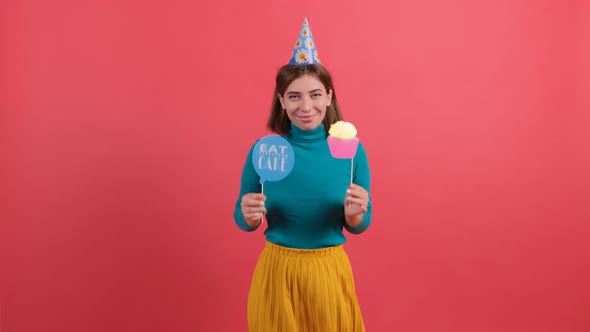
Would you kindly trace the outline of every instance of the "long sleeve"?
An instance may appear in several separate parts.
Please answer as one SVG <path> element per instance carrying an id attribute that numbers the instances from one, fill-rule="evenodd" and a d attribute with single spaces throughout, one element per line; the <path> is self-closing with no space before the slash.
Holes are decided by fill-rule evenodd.
<path id="1" fill-rule="evenodd" d="M 250 149 L 245 162 L 242 173 L 240 189 L 239 196 L 236 202 L 235 206 L 234 215 L 234 219 L 239 228 L 245 231 L 252 231 L 258 228 L 256 227 L 252 227 L 247 224 L 241 211 L 240 205 L 242 196 L 248 193 L 261 193 L 260 177 L 256 172 L 252 163 L 252 157 L 254 145 Z"/>
<path id="2" fill-rule="evenodd" d="M 345 227 L 351 234 L 359 234 L 368 229 L 372 221 L 372 197 L 370 193 L 371 187 L 371 176 L 367 153 L 360 142 L 354 160 L 354 164 L 353 183 L 363 187 L 369 194 L 369 202 L 367 207 L 367 211 L 363 216 L 362 222 L 354 227 L 350 227 L 345 222 Z"/>

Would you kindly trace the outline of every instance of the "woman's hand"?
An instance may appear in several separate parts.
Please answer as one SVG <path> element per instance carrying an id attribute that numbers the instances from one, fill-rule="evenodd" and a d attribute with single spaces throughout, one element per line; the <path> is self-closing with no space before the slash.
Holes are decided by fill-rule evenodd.
<path id="1" fill-rule="evenodd" d="M 349 226 L 353 227 L 359 224 L 362 220 L 363 215 L 369 209 L 367 208 L 369 201 L 369 194 L 364 188 L 360 186 L 355 184 L 351 184 L 348 188 L 344 199 L 345 217 L 346 221 Z"/>
<path id="2" fill-rule="evenodd" d="M 266 198 L 263 194 L 259 193 L 249 193 L 242 196 L 241 203 L 241 211 L 247 224 L 251 227 L 257 227 L 261 222 L 264 214 L 266 210 L 264 203 Z"/>

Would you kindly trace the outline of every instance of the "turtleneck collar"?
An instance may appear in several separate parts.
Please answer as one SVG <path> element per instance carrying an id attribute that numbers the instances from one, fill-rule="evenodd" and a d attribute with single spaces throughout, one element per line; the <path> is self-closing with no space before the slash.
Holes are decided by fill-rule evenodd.
<path id="1" fill-rule="evenodd" d="M 303 130 L 294 125 L 290 122 L 291 131 L 290 129 L 289 137 L 294 140 L 298 141 L 307 142 L 314 142 L 322 140 L 325 140 L 327 136 L 325 128 L 322 122 L 318 127 L 311 130 Z"/>

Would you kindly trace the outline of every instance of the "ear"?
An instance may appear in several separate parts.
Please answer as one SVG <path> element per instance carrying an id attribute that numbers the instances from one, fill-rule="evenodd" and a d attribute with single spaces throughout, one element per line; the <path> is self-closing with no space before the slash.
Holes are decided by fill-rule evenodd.
<path id="1" fill-rule="evenodd" d="M 285 108 L 283 101 L 283 97 L 279 94 L 277 94 L 277 96 L 281 104 L 282 109 L 286 109 Z"/>
<path id="2" fill-rule="evenodd" d="M 333 90 L 330 89 L 328 92 L 327 96 L 328 96 L 327 108 L 328 107 L 331 105 L 331 102 L 333 94 Z"/>

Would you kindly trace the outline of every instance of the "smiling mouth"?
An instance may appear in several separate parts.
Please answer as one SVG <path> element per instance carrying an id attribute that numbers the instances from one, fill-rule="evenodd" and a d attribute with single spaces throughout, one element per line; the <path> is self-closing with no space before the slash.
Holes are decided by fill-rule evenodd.
<path id="1" fill-rule="evenodd" d="M 305 115 L 298 115 L 298 118 L 303 122 L 311 122 L 315 116 L 317 114 L 307 114 Z"/>

